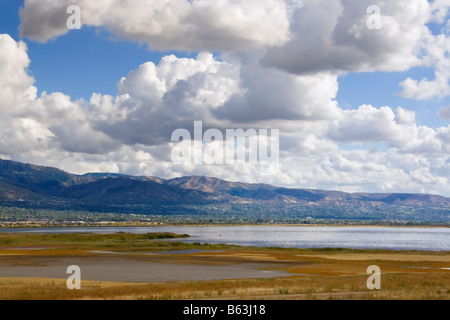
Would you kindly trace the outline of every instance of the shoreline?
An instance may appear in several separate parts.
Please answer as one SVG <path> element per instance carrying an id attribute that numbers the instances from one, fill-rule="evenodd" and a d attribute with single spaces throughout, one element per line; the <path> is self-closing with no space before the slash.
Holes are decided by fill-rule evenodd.
<path id="1" fill-rule="evenodd" d="M 81 224 L 77 225 L 69 224 L 33 225 L 22 225 L 0 226 L 0 231 L 3 229 L 27 229 L 50 228 L 109 228 L 113 227 L 122 228 L 131 228 L 144 227 L 148 228 L 167 227 L 332 227 L 355 228 L 365 228 L 363 227 L 372 228 L 443 228 L 445 229 L 450 228 L 450 224 L 446 225 L 415 225 L 391 224 L 393 225 L 385 224 L 354 224 L 356 225 L 348 224 L 217 224 L 213 223 L 205 224 L 169 224 L 137 223 L 113 223 L 109 224 L 96 223 L 92 224 Z"/>
<path id="2" fill-rule="evenodd" d="M 27 237 L 38 236 L 65 237 L 73 237 L 77 235 L 91 235 L 96 238 L 110 235 L 130 238 L 143 236 L 147 239 L 174 241 L 181 242 L 189 246 L 217 245 L 236 246 L 244 248 L 267 249 L 304 249 L 336 251 L 355 250 L 359 251 L 364 250 L 385 250 L 395 252 L 407 251 L 424 252 L 450 252 L 450 248 L 443 246 L 442 241 L 434 244 L 412 246 L 400 243 L 396 245 L 363 245 L 359 242 L 347 243 L 332 242 L 322 243 L 320 241 L 300 243 L 291 242 L 291 243 L 276 241 L 266 244 L 257 241 L 243 242 L 235 241 L 228 236 L 222 237 L 223 233 L 227 234 L 226 228 L 236 228 L 231 232 L 263 232 L 270 231 L 270 227 L 279 227 L 272 225 L 254 225 L 240 226 L 230 225 L 215 229 L 216 225 L 191 225 L 185 226 L 178 225 L 174 226 L 151 227 L 139 226 L 119 226 L 111 227 L 107 226 L 61 227 L 36 228 L 31 227 L 25 228 L 0 228 L 0 237 L 8 237 L 22 236 Z M 321 234 L 322 228 L 332 228 L 323 232 L 334 232 L 335 226 L 304 226 L 295 225 L 293 230 L 291 225 L 285 225 L 276 230 L 280 232 L 299 232 L 303 235 L 303 230 L 312 234 Z M 386 231 L 395 234 L 414 232 L 437 232 L 447 237 L 449 228 L 441 227 L 424 227 L 418 228 L 414 231 L 410 228 L 401 228 L 405 231 L 400 230 L 396 227 L 389 227 L 397 230 Z M 371 227 L 365 226 L 347 226 L 347 228 L 338 228 L 337 232 L 353 232 L 348 227 L 354 229 L 365 228 L 356 232 L 363 234 L 367 232 L 378 232 L 377 229 L 389 229 L 382 226 Z M 157 238 L 157 234 L 171 234 L 176 236 L 172 238 Z M 220 237 L 199 237 L 203 232 L 204 227 L 206 234 L 216 234 Z M 181 233 L 191 240 L 178 237 Z M 258 231 L 257 228 L 268 228 Z M 283 227 L 292 229 L 283 230 Z M 313 228 L 307 231 L 308 227 Z"/>

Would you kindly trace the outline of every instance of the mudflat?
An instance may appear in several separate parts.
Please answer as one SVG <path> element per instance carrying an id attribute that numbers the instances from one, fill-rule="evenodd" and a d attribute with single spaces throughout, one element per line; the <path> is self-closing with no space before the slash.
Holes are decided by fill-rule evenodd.
<path id="1" fill-rule="evenodd" d="M 292 276 L 292 274 L 282 270 L 276 270 L 272 268 L 283 266 L 264 263 L 243 263 L 224 265 L 205 265 L 182 263 L 166 263 L 150 261 L 128 257 L 98 257 L 94 256 L 78 257 L 11 256 L 0 257 L 0 277 L 65 279 L 69 276 L 66 272 L 68 266 L 75 265 L 80 266 L 82 279 L 91 281 L 126 282 L 155 282 L 178 281 L 214 280 L 229 279 L 262 278 L 271 278 Z"/>

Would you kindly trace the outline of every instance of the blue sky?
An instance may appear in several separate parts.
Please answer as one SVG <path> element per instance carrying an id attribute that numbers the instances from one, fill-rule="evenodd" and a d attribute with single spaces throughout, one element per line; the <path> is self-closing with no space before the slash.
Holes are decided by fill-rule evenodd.
<path id="1" fill-rule="evenodd" d="M 339 81 L 340 87 L 337 99 L 343 108 L 354 108 L 369 103 L 376 107 L 389 106 L 395 107 L 400 106 L 417 112 L 417 119 L 420 124 L 435 127 L 446 125 L 449 122 L 437 116 L 437 112 L 440 108 L 450 105 L 450 97 L 436 98 L 424 101 L 410 99 L 399 96 L 401 89 L 399 83 L 408 77 L 423 79 L 421 78 L 435 79 L 434 69 L 425 67 L 417 67 L 405 72 L 388 72 L 352 73 L 340 77 Z"/>
<path id="2" fill-rule="evenodd" d="M 148 2 L 149 6 L 142 6 L 139 1 L 130 0 L 126 8 L 118 9 L 120 2 L 113 0 L 96 9 L 86 6 L 83 0 L 77 1 L 83 13 L 92 9 L 81 30 L 67 30 L 54 19 L 64 17 L 64 2 L 30 0 L 26 7 L 22 1 L 0 0 L 0 34 L 9 35 L 16 43 L 25 42 L 30 63 L 23 78 L 23 89 L 33 80 L 32 90 L 37 89 L 37 96 L 32 99 L 28 113 L 13 112 L 4 101 L 4 118 L 26 125 L 29 134 L 30 152 L 18 151 L 8 145 L 0 146 L 0 156 L 40 164 L 55 165 L 72 172 L 106 171 L 167 177 L 192 174 L 207 174 L 249 181 L 259 181 L 291 186 L 324 188 L 354 191 L 407 191 L 449 193 L 446 168 L 450 168 L 447 135 L 450 120 L 445 116 L 438 116 L 450 103 L 448 88 L 449 54 L 440 41 L 446 41 L 447 5 L 436 6 L 424 0 L 382 7 L 391 24 L 377 33 L 361 28 L 358 35 L 351 33 L 364 24 L 364 4 L 347 4 L 342 13 L 338 9 L 339 0 L 329 2 L 305 0 L 302 7 L 292 0 L 263 0 L 249 12 L 239 5 L 216 7 L 213 1 L 172 2 L 170 14 L 159 14 L 168 10 L 161 1 Z M 210 167 L 175 167 L 167 162 L 171 130 L 187 125 L 196 120 L 224 129 L 236 126 L 280 128 L 287 150 L 281 150 L 287 168 L 294 168 L 295 174 L 287 169 L 276 177 L 260 177 L 254 169 Z M 229 17 L 246 17 L 239 20 L 221 20 L 226 10 Z M 33 113 L 37 105 L 43 108 L 37 117 Z M 13 50 L 11 41 L 4 39 L 6 48 Z M 21 101 L 24 90 L 18 90 L 17 99 Z M 416 12 L 417 17 L 407 16 L 404 12 Z M 355 19 L 346 34 L 341 32 Z M 97 94 L 93 104 L 89 104 L 92 94 Z M 418 45 L 423 49 L 419 57 L 416 52 Z M 68 99 L 57 96 L 62 92 Z M 161 7 L 153 10 L 150 4 Z"/>

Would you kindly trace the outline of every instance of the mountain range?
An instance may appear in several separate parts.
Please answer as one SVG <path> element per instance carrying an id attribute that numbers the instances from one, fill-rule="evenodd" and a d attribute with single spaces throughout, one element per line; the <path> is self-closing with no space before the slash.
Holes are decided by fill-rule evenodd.
<path id="1" fill-rule="evenodd" d="M 83 175 L 76 175 L 51 167 L 46 167 L 0 159 L 0 205 L 27 207 L 31 208 L 72 209 L 80 208 L 104 211 L 123 211 L 132 212 L 133 208 L 159 205 L 220 204 L 265 204 L 269 205 L 294 204 L 305 206 L 323 206 L 327 207 L 342 206 L 368 207 L 381 205 L 404 206 L 420 208 L 441 208 L 450 209 L 450 199 L 439 195 L 394 193 L 354 193 L 309 189 L 286 188 L 265 184 L 254 184 L 239 182 L 232 182 L 212 177 L 202 176 L 193 176 L 170 179 L 163 179 L 155 177 L 135 176 L 107 173 L 91 173 Z"/>

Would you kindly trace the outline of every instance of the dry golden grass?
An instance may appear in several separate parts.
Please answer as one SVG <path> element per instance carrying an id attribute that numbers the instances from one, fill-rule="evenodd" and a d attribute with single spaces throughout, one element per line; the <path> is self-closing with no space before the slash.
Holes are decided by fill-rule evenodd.
<path id="1" fill-rule="evenodd" d="M 137 300 L 146 299 L 154 300 L 189 299 L 289 299 L 375 299 L 418 300 L 433 299 L 450 300 L 449 280 L 448 275 L 443 274 L 425 273 L 420 276 L 409 274 L 383 274 L 382 279 L 382 290 L 370 291 L 366 288 L 365 282 L 367 278 L 363 276 L 327 276 L 312 278 L 303 278 L 296 277 L 272 279 L 226 280 L 208 281 L 175 282 L 144 284 L 83 281 L 81 290 L 67 290 L 65 280 L 23 278 L 25 279 L 0 278 L 0 299 L 27 300 L 38 300 L 107 299 Z"/>

